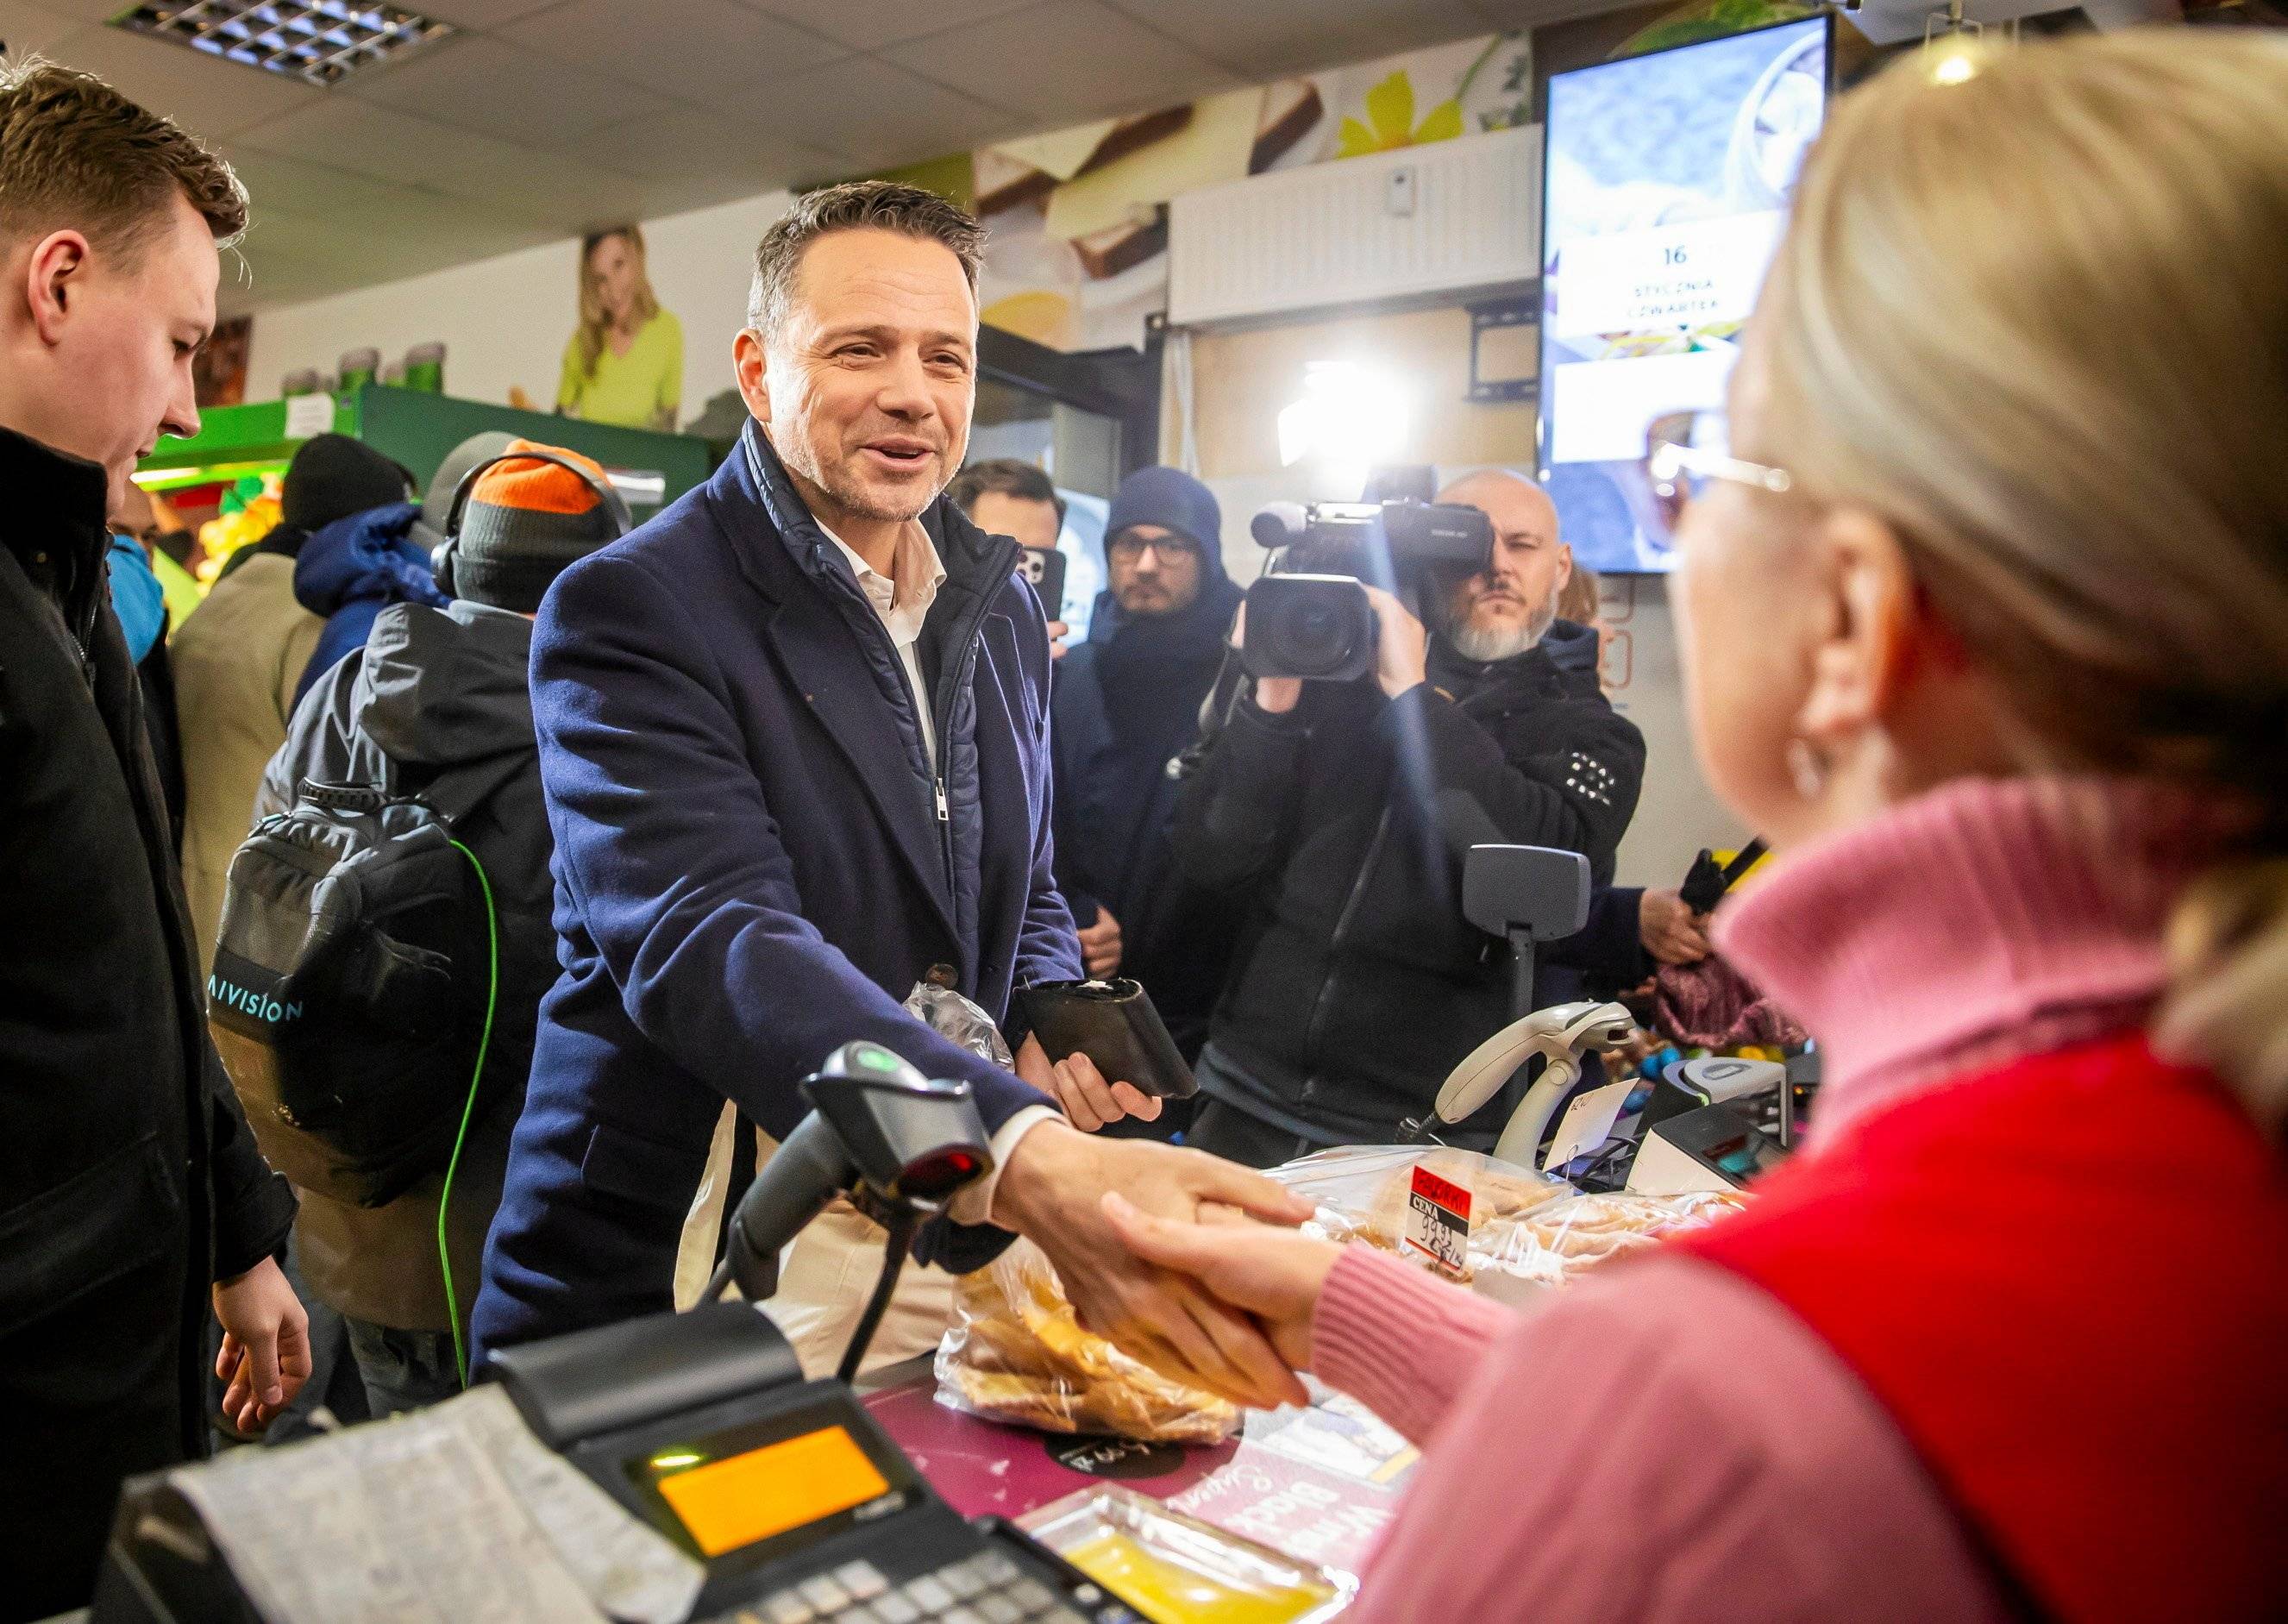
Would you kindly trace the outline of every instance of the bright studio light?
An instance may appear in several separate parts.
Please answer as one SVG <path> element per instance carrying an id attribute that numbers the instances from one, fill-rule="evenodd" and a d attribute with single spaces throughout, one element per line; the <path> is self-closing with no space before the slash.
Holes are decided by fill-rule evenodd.
<path id="1" fill-rule="evenodd" d="M 1930 68 L 1930 76 L 1934 84 L 1944 85 L 1960 84 L 1974 76 L 1978 68 L 1974 54 L 1968 47 L 1958 45 L 1943 51 L 1937 54 Z"/>
<path id="2" fill-rule="evenodd" d="M 1277 428 L 1282 466 L 1305 461 L 1363 468 L 1394 460 L 1405 440 L 1410 414 L 1407 392 L 1388 374 L 1349 362 L 1319 362 L 1307 366 L 1302 396 L 1279 411 Z"/>

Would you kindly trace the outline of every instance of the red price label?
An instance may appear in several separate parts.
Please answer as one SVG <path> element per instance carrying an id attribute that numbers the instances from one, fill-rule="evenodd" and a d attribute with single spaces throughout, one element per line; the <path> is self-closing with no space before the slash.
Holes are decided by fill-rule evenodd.
<path id="1" fill-rule="evenodd" d="M 1427 1258 L 1434 1266 L 1458 1280 L 1466 1277 L 1471 1192 L 1466 1188 L 1443 1179 L 1418 1165 L 1413 1171 L 1403 1241 L 1406 1246 Z"/>

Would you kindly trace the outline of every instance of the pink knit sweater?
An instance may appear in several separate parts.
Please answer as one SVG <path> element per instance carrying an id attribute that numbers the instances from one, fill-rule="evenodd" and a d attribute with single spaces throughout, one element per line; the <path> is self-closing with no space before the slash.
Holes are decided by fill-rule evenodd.
<path id="1" fill-rule="evenodd" d="M 1315 1370 L 1426 1446 L 1425 1465 L 1349 1615 L 1364 1620 L 1529 1617 L 1537 1620 L 1998 1620 L 2010 1615 L 1991 1579 L 1902 1436 L 1858 1380 L 1791 1314 L 1736 1276 L 1682 1256 L 1652 1254 L 1573 1288 L 1523 1318 L 1368 1248 L 1353 1247 L 1331 1273 L 1314 1322 Z M 2117 1029 L 2148 1011 L 2164 983 L 2159 935 L 2172 901 L 2228 826 L 2223 815 L 2167 790 L 2112 781 L 1961 781 L 1791 856 L 1723 911 L 1717 931 L 1725 953 L 1822 1040 L 1826 1080 L 1810 1145 L 1845 1120 L 1974 1069 Z"/>

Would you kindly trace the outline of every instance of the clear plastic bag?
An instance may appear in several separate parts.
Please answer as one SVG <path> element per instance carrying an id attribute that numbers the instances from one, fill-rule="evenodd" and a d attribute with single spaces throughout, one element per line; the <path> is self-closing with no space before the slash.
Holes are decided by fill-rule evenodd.
<path id="1" fill-rule="evenodd" d="M 1344 1146 L 1269 1169 L 1267 1175 L 1314 1201 L 1318 1209 L 1307 1230 L 1335 1240 L 1362 1240 L 1437 1272 L 1427 1255 L 1404 1243 L 1415 1171 L 1423 1167 L 1442 1181 L 1469 1191 L 1469 1263 L 1458 1277 L 1466 1281 L 1474 1273 L 1477 1255 L 1494 1234 L 1522 1217 L 1576 1194 L 1569 1182 L 1479 1153 L 1433 1145 Z"/>
<path id="2" fill-rule="evenodd" d="M 1019 1240 L 987 1268 L 961 1278 L 956 1288 L 954 1320 L 936 1354 L 937 1400 L 949 1408 L 1050 1432 L 1112 1434 L 1141 1440 L 1212 1445 L 1227 1437 L 1240 1425 L 1240 1411 L 1229 1402 L 1170 1380 L 1080 1325 L 1048 1260 L 1031 1243 Z"/>
<path id="3" fill-rule="evenodd" d="M 1653 1246 L 1661 1237 L 1677 1230 L 1698 1227 L 1746 1205 L 1747 1198 L 1738 1193 L 1702 1192 L 1653 1196 L 1624 1192 L 1576 1195 L 1530 1213 L 1487 1234 L 1482 1247 L 1474 1247 L 1473 1260 L 1478 1268 L 1539 1286 L 1555 1286 L 1625 1254 Z"/>
<path id="4" fill-rule="evenodd" d="M 1004 1035 L 991 1017 L 980 1007 L 953 989 L 926 980 L 918 982 L 902 1006 L 907 1011 L 951 1042 L 1004 1069 L 1013 1068 L 1012 1053 Z"/>

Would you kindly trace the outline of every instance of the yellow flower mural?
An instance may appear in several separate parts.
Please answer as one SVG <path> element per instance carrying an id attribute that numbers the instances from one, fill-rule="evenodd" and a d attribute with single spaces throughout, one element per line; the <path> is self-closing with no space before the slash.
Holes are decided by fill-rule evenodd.
<path id="1" fill-rule="evenodd" d="M 1465 129 L 1459 97 L 1442 101 L 1429 110 L 1418 125 L 1414 122 L 1415 93 L 1408 73 L 1401 68 L 1374 85 L 1364 97 L 1365 123 L 1347 115 L 1341 120 L 1336 156 L 1346 158 L 1458 138 Z"/>

